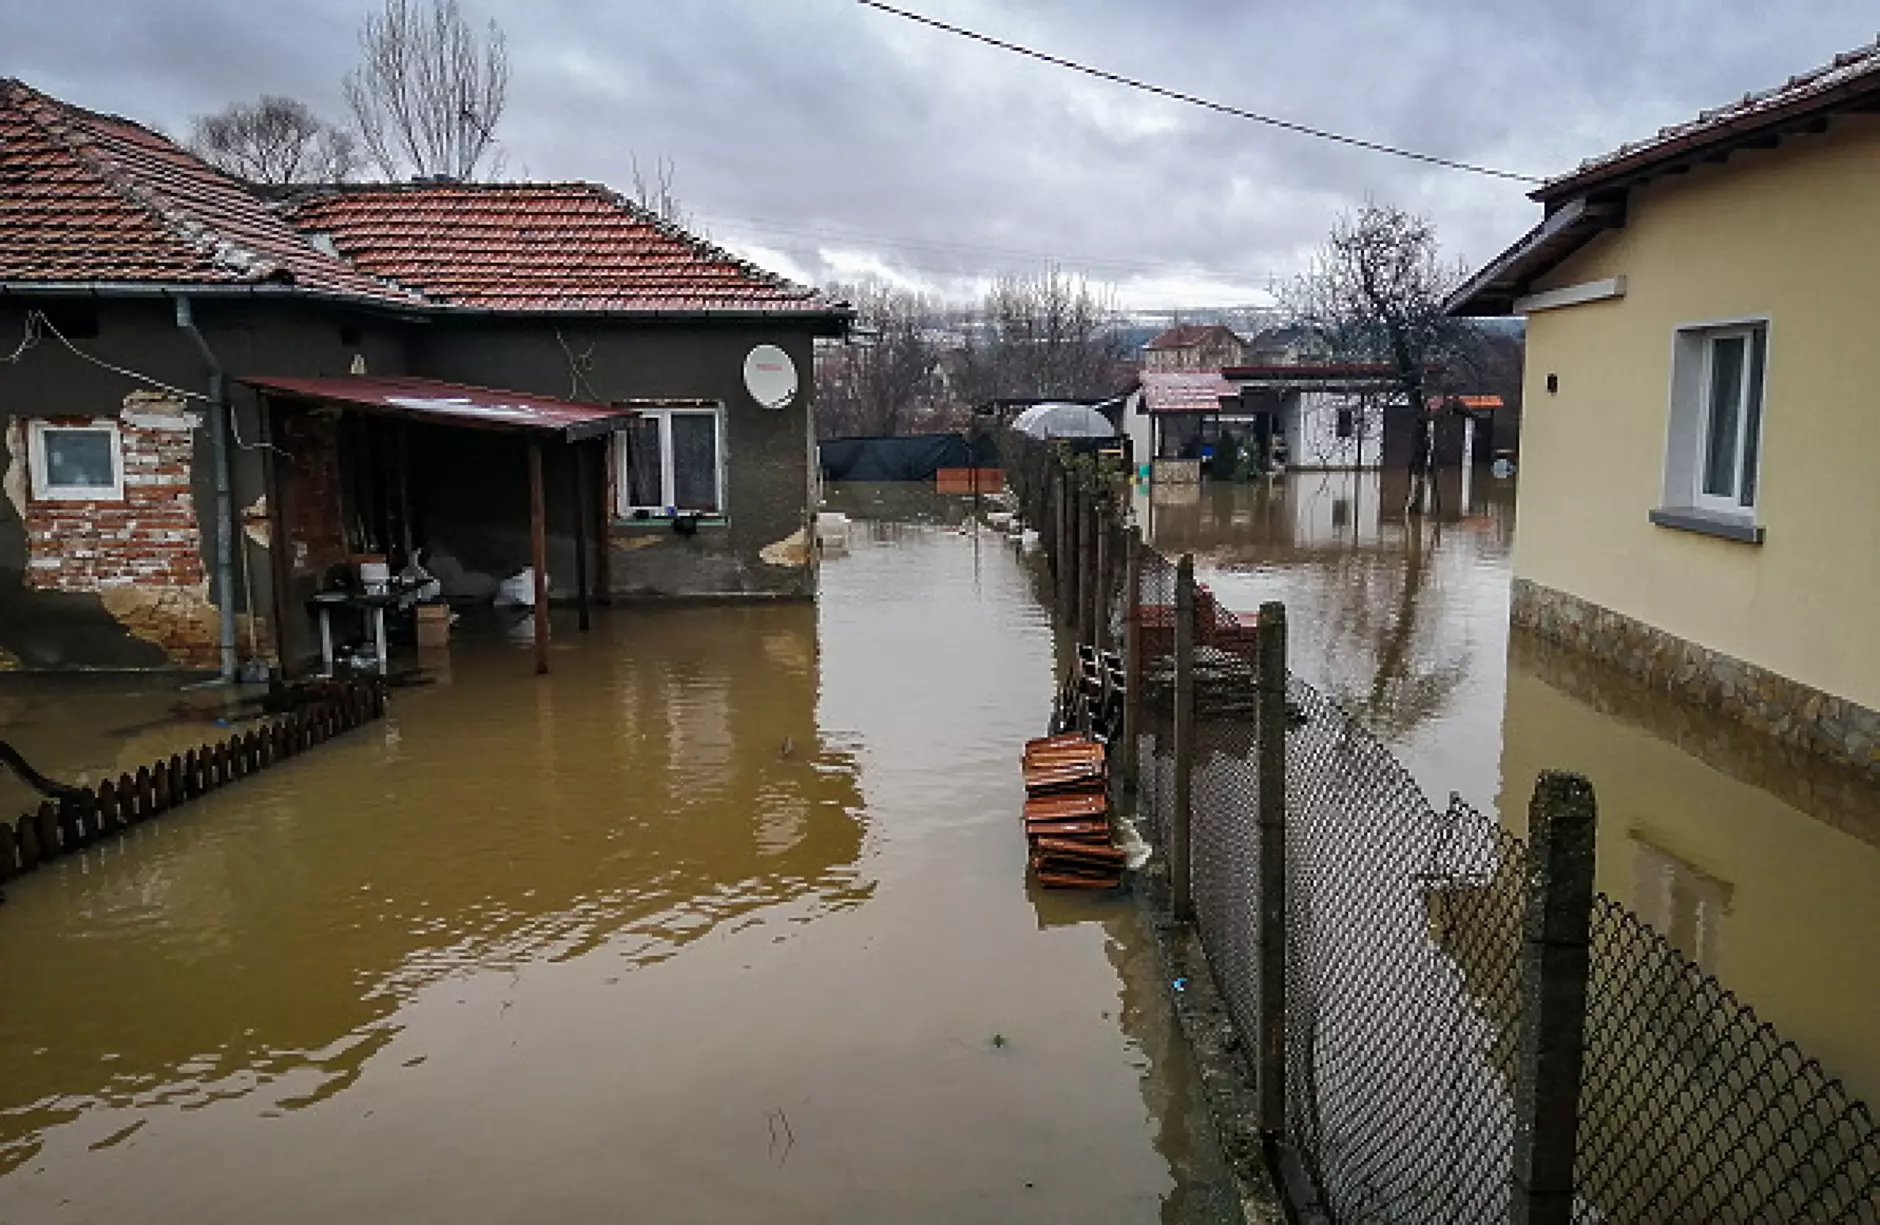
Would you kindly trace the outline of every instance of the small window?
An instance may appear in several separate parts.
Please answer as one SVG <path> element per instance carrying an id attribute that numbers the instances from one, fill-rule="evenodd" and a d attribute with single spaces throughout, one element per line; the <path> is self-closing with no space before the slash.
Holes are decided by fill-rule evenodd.
<path id="1" fill-rule="evenodd" d="M 724 509 L 722 415 L 719 409 L 684 408 L 660 409 L 645 409 L 618 435 L 619 509 L 624 516 L 668 515 L 680 512 L 719 514 Z"/>
<path id="2" fill-rule="evenodd" d="M 1673 391 L 1664 494 L 1666 508 L 1685 508 L 1737 521 L 1753 520 L 1757 504 L 1767 348 L 1767 324 L 1756 322 L 1680 330 L 1674 352 Z"/>
<path id="3" fill-rule="evenodd" d="M 1336 437 L 1341 440 L 1351 439 L 1355 431 L 1355 417 L 1354 410 L 1348 406 L 1337 408 L 1335 425 Z"/>
<path id="4" fill-rule="evenodd" d="M 36 421 L 31 426 L 30 464 L 34 497 L 45 500 L 117 501 L 123 498 L 123 481 L 118 430 L 114 422 L 68 426 Z"/>

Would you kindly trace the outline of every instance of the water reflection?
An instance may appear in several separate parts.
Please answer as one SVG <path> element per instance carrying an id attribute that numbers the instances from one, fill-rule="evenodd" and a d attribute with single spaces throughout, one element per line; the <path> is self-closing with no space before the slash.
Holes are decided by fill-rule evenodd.
<path id="1" fill-rule="evenodd" d="M 456 643 L 435 687 L 401 693 L 392 718 L 17 885 L 0 919 L 0 1145 L 0 1220 L 795 1220 L 1210 1220 L 1208 1158 L 1192 1069 L 1157 1009 L 1160 973 L 1127 899 L 1083 910 L 1070 898 L 1046 925 L 1026 892 L 1017 745 L 1044 724 L 1052 694 L 1052 629 L 1004 541 L 958 530 L 971 506 L 914 491 L 862 492 L 850 553 L 825 559 L 819 607 L 615 609 L 584 639 L 559 620 L 548 680 L 529 675 L 527 653 L 496 636 Z"/>
<path id="2" fill-rule="evenodd" d="M 796 901 L 808 918 L 862 902 L 874 889 L 857 865 L 864 832 L 852 752 L 820 741 L 815 718 L 818 678 L 814 609 L 798 607 L 603 618 L 591 636 L 559 638 L 554 676 L 540 683 L 497 643 L 462 643 L 447 683 L 398 693 L 389 720 L 17 884 L 0 927 L 0 972 L 9 984 L 30 984 L 31 1006 L 0 1010 L 7 1092 L 0 1118 L 0 1171 L 31 1158 L 48 1128 L 105 1108 L 197 1107 L 263 1090 L 281 1111 L 311 1105 L 347 1088 L 400 1028 L 398 1009 L 447 976 L 575 957 L 608 943 L 625 970 L 648 965 L 759 908 Z"/>
<path id="3" fill-rule="evenodd" d="M 1403 515 L 1404 481 L 1377 474 L 1292 475 L 1271 485 L 1211 485 L 1138 501 L 1138 512 L 1164 552 L 1195 551 L 1199 575 L 1235 610 L 1277 598 L 1289 606 L 1294 668 L 1380 734 L 1438 804 L 1453 790 L 1521 830 L 1534 778 L 1544 768 L 1577 769 L 1593 780 L 1602 809 L 1598 886 L 1641 914 L 1870 1102 L 1880 1099 L 1880 1052 L 1871 1041 L 1871 1018 L 1880 1014 L 1880 972 L 1866 942 L 1880 927 L 1880 792 L 1870 783 L 1751 733 L 1739 725 L 1645 688 L 1593 661 L 1508 630 L 1509 554 L 1515 529 L 1512 485 L 1481 474 L 1442 473 L 1442 511 L 1417 522 Z"/>

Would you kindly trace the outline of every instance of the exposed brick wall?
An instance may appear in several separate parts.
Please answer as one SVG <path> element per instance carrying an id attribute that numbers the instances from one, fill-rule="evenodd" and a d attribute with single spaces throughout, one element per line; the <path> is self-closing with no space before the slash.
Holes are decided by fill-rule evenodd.
<path id="1" fill-rule="evenodd" d="M 107 609 L 136 637 L 158 644 L 179 667 L 213 667 L 218 661 L 217 611 L 208 599 L 208 578 L 201 559 L 201 532 L 191 486 L 195 431 L 201 420 L 182 400 L 158 393 L 135 392 L 125 398 L 122 413 L 95 421 L 117 423 L 125 490 L 122 501 L 59 501 L 42 499 L 29 487 L 22 513 L 28 544 L 26 582 L 37 589 L 97 593 Z"/>

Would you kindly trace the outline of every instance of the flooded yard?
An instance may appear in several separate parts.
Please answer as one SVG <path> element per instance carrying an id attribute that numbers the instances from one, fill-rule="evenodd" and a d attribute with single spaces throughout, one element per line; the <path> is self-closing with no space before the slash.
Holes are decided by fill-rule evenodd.
<path id="1" fill-rule="evenodd" d="M 1403 476 L 1295 473 L 1276 485 L 1164 489 L 1137 502 L 1151 540 L 1166 553 L 1196 552 L 1198 574 L 1236 611 L 1279 599 L 1289 606 L 1293 667 L 1386 739 L 1440 808 L 1451 790 L 1521 831 L 1535 777 L 1544 768 L 1575 770 L 1592 779 L 1599 801 L 1598 885 L 1641 915 L 1869 1103 L 1880 1102 L 1880 1051 L 1872 1019 L 1880 1014 L 1880 969 L 1870 945 L 1880 926 L 1880 796 L 1871 785 L 1750 734 L 1736 724 L 1645 689 L 1598 664 L 1509 629 L 1507 621 L 1515 520 L 1512 483 L 1451 472 L 1442 480 L 1442 510 L 1414 529 L 1405 521 Z"/>
<path id="2" fill-rule="evenodd" d="M 1022 562 L 996 539 L 959 533 L 960 503 L 838 491 L 857 521 L 852 551 L 825 563 L 821 605 L 612 609 L 584 637 L 557 617 L 550 678 L 531 676 L 526 649 L 497 639 L 459 641 L 434 685 L 397 691 L 388 718 L 12 885 L 0 923 L 0 1222 L 625 1220 L 1202 1221 L 1218 1219 L 1224 1180 L 1144 925 L 1132 901 L 1027 892 L 1016 758 L 1022 740 L 1042 731 L 1053 691 L 1053 637 Z M 73 700 L 27 682 L 0 694 L 5 733 L 57 771 L 117 770 L 205 736 L 166 721 L 174 689 L 93 681 Z M 8 780 L 7 813 L 31 798 Z"/>

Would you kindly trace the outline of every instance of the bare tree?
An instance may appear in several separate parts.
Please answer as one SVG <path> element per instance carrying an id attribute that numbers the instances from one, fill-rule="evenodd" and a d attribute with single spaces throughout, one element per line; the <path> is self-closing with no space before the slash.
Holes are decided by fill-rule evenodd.
<path id="1" fill-rule="evenodd" d="M 235 176 L 257 183 L 340 182 L 350 178 L 360 166 L 357 143 L 352 133 L 324 121 L 304 103 L 286 96 L 264 95 L 253 103 L 234 103 L 216 114 L 195 116 L 187 146 L 202 159 Z"/>
<path id="2" fill-rule="evenodd" d="M 676 167 L 671 159 L 663 155 L 656 157 L 649 169 L 643 167 L 637 154 L 631 154 L 631 168 L 634 199 L 642 208 L 663 220 L 680 227 L 688 227 L 688 219 L 678 199 L 675 189 Z"/>
<path id="3" fill-rule="evenodd" d="M 1096 398 L 1118 391 L 1126 376 L 1127 346 L 1118 327 L 1119 315 L 1109 294 L 1052 266 L 1038 275 L 1001 277 L 988 292 L 978 316 L 968 320 L 961 384 L 973 403 L 1001 397 L 1037 397 Z"/>
<path id="4" fill-rule="evenodd" d="M 1293 319 L 1312 333 L 1318 348 L 1334 361 L 1378 364 L 1388 385 L 1386 396 L 1417 423 L 1410 464 L 1408 514 L 1423 513 L 1434 439 L 1433 422 L 1427 406 L 1433 379 L 1461 357 L 1470 338 L 1467 324 L 1444 313 L 1443 301 L 1465 272 L 1440 263 L 1435 231 L 1428 220 L 1392 207 L 1368 204 L 1355 214 L 1339 218 L 1308 271 L 1280 293 Z"/>
<path id="5" fill-rule="evenodd" d="M 830 295 L 848 301 L 856 310 L 857 325 L 848 343 L 825 350 L 817 371 L 817 423 L 824 436 L 896 436 L 916 426 L 925 429 L 946 424 L 940 368 L 942 346 L 935 325 L 940 313 L 934 303 L 916 292 L 873 282 L 827 287 Z"/>
<path id="6" fill-rule="evenodd" d="M 384 0 L 381 12 L 367 16 L 360 30 L 362 64 L 345 78 L 344 92 L 368 155 L 388 181 L 417 176 L 471 180 L 483 169 L 500 169 L 494 134 L 506 106 L 509 71 L 505 35 L 493 19 L 480 38 L 465 18 L 456 0 Z"/>

